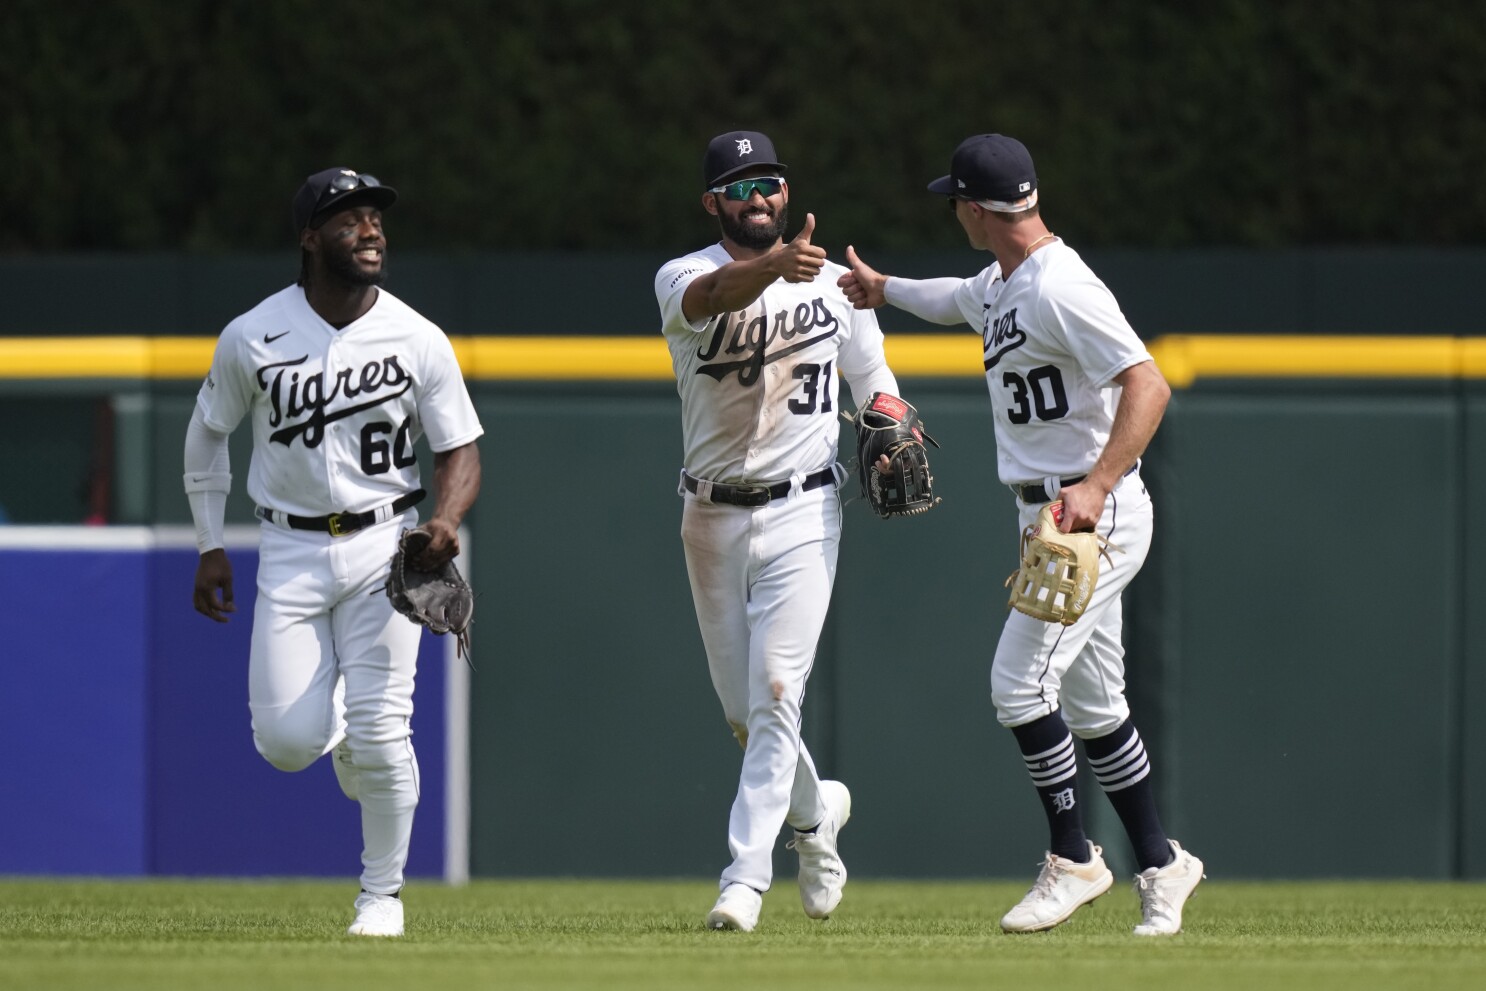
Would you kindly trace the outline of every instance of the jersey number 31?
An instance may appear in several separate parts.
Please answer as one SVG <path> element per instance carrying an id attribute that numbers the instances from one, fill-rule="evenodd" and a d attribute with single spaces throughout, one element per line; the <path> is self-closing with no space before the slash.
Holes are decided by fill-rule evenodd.
<path id="1" fill-rule="evenodd" d="M 807 415 L 815 412 L 818 404 L 821 413 L 830 414 L 833 410 L 831 395 L 831 378 L 833 361 L 827 361 L 823 366 L 813 363 L 803 363 L 795 366 L 791 377 L 802 380 L 803 399 L 792 398 L 786 403 L 791 413 L 798 415 Z"/>

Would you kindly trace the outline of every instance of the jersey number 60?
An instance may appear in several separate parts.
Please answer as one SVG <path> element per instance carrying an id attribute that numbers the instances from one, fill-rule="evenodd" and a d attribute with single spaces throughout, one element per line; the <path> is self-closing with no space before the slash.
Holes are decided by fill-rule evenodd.
<path id="1" fill-rule="evenodd" d="M 394 432 L 391 422 L 379 421 L 366 424 L 361 431 L 361 468 L 366 475 L 374 475 L 388 472 L 393 465 L 402 469 L 416 464 L 416 454 L 410 439 L 411 416 L 397 428 L 395 438 L 389 442 L 385 436 Z"/>

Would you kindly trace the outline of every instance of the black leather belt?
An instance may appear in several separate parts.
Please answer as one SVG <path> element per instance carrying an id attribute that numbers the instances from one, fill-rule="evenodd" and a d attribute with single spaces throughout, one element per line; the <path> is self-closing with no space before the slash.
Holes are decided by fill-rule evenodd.
<path id="1" fill-rule="evenodd" d="M 335 537 L 352 533 L 378 522 L 378 515 L 383 506 L 359 513 L 344 512 L 315 517 L 305 517 L 279 513 L 259 507 L 256 515 L 269 522 L 280 523 L 294 529 L 328 533 Z M 419 488 L 402 496 L 390 503 L 390 511 L 382 519 L 389 519 L 402 513 L 421 502 L 426 496 L 426 490 Z"/>
<path id="2" fill-rule="evenodd" d="M 1051 499 L 1042 483 L 1031 483 L 1023 485 L 1012 485 L 1012 489 L 1025 504 L 1031 505 L 1048 503 Z M 1084 480 L 1087 474 L 1060 479 L 1060 488 L 1066 488 Z M 1129 475 L 1139 467 L 1139 460 L 1124 474 Z"/>
<path id="3" fill-rule="evenodd" d="M 772 485 L 754 484 L 711 483 L 711 501 L 745 507 L 760 507 L 768 504 L 771 500 L 785 497 L 790 492 L 791 482 L 787 480 Z M 835 483 L 834 467 L 828 467 L 806 477 L 801 484 L 802 492 Z M 688 492 L 697 493 L 701 482 L 689 474 L 683 474 L 684 484 Z"/>

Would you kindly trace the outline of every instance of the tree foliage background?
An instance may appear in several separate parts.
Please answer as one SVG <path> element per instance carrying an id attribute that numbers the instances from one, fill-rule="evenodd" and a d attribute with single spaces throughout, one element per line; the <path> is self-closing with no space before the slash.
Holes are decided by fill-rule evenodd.
<path id="1" fill-rule="evenodd" d="M 1145 2 L 902 0 L 732 5 L 666 0 L 614 4 L 572 0 L 305 2 L 298 0 L 8 0 L 0 24 L 1 252 L 272 250 L 290 242 L 288 201 L 305 174 L 335 163 L 375 173 L 402 192 L 395 223 L 399 247 L 439 250 L 622 249 L 689 245 L 715 229 L 699 210 L 701 152 L 711 135 L 740 126 L 768 131 L 791 170 L 794 226 L 815 211 L 821 239 L 897 249 L 959 247 L 963 242 L 923 184 L 946 171 L 953 147 L 967 134 L 996 130 L 1023 138 L 1036 158 L 1049 225 L 1088 246 L 1478 245 L 1486 241 L 1486 25 L 1479 3 L 1439 0 Z"/>

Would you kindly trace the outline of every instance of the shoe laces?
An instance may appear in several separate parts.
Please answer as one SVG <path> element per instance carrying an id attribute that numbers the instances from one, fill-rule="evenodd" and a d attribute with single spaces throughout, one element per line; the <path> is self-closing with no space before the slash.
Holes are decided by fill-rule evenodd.
<path id="1" fill-rule="evenodd" d="M 1041 870 L 1032 887 L 1030 894 L 1040 897 L 1049 897 L 1058 881 L 1065 872 L 1065 870 L 1054 855 L 1049 854 L 1042 863 Z"/>
<path id="2" fill-rule="evenodd" d="M 1170 904 L 1162 892 L 1157 877 L 1137 875 L 1135 879 L 1135 887 L 1141 902 L 1143 920 L 1147 923 L 1158 920 L 1165 920 L 1169 918 Z"/>
<path id="3" fill-rule="evenodd" d="M 794 850 L 806 866 L 815 869 L 824 869 L 830 866 L 836 858 L 827 831 L 829 827 L 827 823 L 822 823 L 815 832 L 809 833 L 796 832 L 795 837 L 786 843 L 786 849 Z"/>

